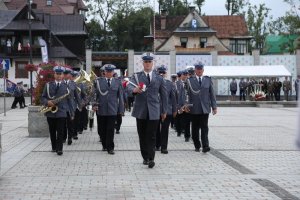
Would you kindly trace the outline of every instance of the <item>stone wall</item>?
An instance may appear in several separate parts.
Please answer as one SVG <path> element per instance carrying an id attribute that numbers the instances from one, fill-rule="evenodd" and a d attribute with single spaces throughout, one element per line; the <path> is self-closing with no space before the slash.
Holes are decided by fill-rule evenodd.
<path id="1" fill-rule="evenodd" d="M 28 114 L 28 127 L 29 137 L 47 137 L 49 136 L 49 132 L 48 125 L 46 118 L 43 114 L 39 112 L 40 107 L 38 106 L 29 106 L 28 109 L 29 113 Z"/>

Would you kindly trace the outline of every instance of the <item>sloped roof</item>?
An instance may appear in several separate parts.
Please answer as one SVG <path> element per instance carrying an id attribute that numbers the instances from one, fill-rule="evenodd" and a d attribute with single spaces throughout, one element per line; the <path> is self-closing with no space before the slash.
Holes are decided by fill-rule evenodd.
<path id="1" fill-rule="evenodd" d="M 37 9 L 39 10 L 43 10 L 44 13 L 55 14 L 57 15 L 74 14 L 74 12 L 69 14 L 70 8 L 68 8 L 66 9 L 65 6 L 72 6 L 73 8 L 78 7 L 78 9 L 83 10 L 87 10 L 87 8 L 81 0 L 76 1 L 78 0 L 73 1 L 67 0 L 53 0 L 52 2 L 52 6 L 47 6 L 46 3 L 48 1 L 44 0 L 34 0 L 33 2 L 37 5 Z M 10 0 L 10 2 L 5 2 L 6 7 L 10 10 L 15 10 L 23 8 L 27 3 L 28 0 Z M 68 12 L 66 14 L 65 10 L 66 11 Z"/>
<path id="2" fill-rule="evenodd" d="M 237 15 L 231 16 L 226 15 L 222 16 L 201 16 L 201 17 L 208 26 L 216 31 L 216 34 L 218 38 L 231 38 L 239 36 L 249 36 L 248 28 L 247 27 L 246 22 L 243 16 Z"/>
<path id="3" fill-rule="evenodd" d="M 7 25 L 7 24 L 13 20 L 13 18 L 20 12 L 17 10 L 1 10 L 0 13 L 0 29 L 1 29 Z"/>
<path id="4" fill-rule="evenodd" d="M 78 57 L 74 54 L 64 46 L 58 46 L 56 47 L 51 47 L 50 50 L 50 54 L 52 58 L 76 58 Z"/>
<path id="5" fill-rule="evenodd" d="M 210 29 L 216 31 L 216 36 L 219 38 L 231 38 L 245 36 L 249 36 L 248 28 L 247 27 L 246 22 L 243 16 L 230 16 L 224 15 L 226 16 L 200 16 L 204 21 Z M 162 16 L 156 16 L 155 19 L 155 24 L 156 38 L 169 38 L 172 34 L 173 31 L 178 28 L 181 23 L 186 17 L 187 16 L 166 16 L 166 28 L 165 30 L 161 30 L 161 20 Z"/>
<path id="6" fill-rule="evenodd" d="M 4 1 L 1 0 L 0 3 L 0 10 L 7 10 L 7 8 L 4 2 Z"/>
<path id="7" fill-rule="evenodd" d="M 48 14 L 48 17 L 45 17 L 45 25 L 56 35 L 85 35 L 87 34 L 85 26 L 84 17 L 81 15 L 53 15 L 49 16 Z"/>

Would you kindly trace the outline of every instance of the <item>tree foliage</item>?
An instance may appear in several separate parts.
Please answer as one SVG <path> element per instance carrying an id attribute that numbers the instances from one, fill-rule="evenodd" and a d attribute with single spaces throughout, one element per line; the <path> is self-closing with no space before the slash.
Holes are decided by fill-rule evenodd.
<path id="1" fill-rule="evenodd" d="M 181 15 L 187 15 L 189 12 L 189 5 L 188 1 L 174 0 L 159 0 L 158 3 L 159 3 L 159 7 L 160 11 L 162 10 L 166 10 L 168 14 L 168 15 L 172 16 Z"/>
<path id="2" fill-rule="evenodd" d="M 259 4 L 258 6 L 254 5 L 249 5 L 248 9 L 246 13 L 246 19 L 250 35 L 253 36 L 254 42 L 253 47 L 262 50 L 264 46 L 266 36 L 268 35 L 268 30 L 267 17 L 268 19 L 270 9 L 265 6 L 267 5 L 263 4 Z"/>
<path id="3" fill-rule="evenodd" d="M 247 6 L 248 4 L 249 6 L 249 1 L 247 0 L 226 0 L 225 7 L 228 13 L 228 15 L 232 15 L 239 14 L 242 12 L 243 8 Z"/>
<path id="4" fill-rule="evenodd" d="M 194 2 L 197 6 L 199 16 L 200 15 L 202 15 L 202 6 L 204 5 L 205 1 L 206 0 L 194 0 Z"/>

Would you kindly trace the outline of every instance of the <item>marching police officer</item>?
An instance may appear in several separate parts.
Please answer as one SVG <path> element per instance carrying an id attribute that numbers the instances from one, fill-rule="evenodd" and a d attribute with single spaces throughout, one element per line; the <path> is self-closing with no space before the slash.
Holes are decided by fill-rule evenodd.
<path id="1" fill-rule="evenodd" d="M 210 151 L 209 143 L 208 138 L 208 120 L 209 114 L 212 108 L 213 115 L 217 113 L 217 107 L 216 100 L 213 88 L 213 84 L 211 78 L 207 76 L 203 76 L 204 68 L 203 64 L 200 63 L 195 65 L 195 76 L 191 77 L 187 80 L 188 86 L 189 99 L 189 103 L 194 104 L 190 111 L 191 115 L 192 123 L 192 136 L 196 152 L 200 151 L 201 144 L 199 138 L 199 129 L 201 129 L 201 136 L 202 148 L 203 146 L 202 152 L 206 153 L 206 152 Z"/>
<path id="2" fill-rule="evenodd" d="M 50 82 L 46 84 L 43 91 L 41 100 L 43 105 L 51 107 L 57 105 L 58 109 L 56 113 L 49 112 L 45 113 L 49 127 L 50 136 L 52 148 L 52 152 L 57 152 L 58 156 L 63 154 L 63 138 L 65 122 L 67 117 L 67 113 L 69 112 L 69 107 L 72 105 L 69 96 L 68 98 L 69 92 L 67 85 L 64 83 L 63 78 L 64 67 L 57 66 L 53 68 L 54 72 L 54 76 L 55 80 Z M 58 97 L 60 100 L 58 101 Z"/>
<path id="3" fill-rule="evenodd" d="M 99 127 L 98 131 L 103 147 L 103 151 L 107 151 L 109 154 L 114 155 L 114 134 L 115 122 L 118 114 L 121 115 L 124 113 L 124 104 L 122 84 L 120 80 L 113 77 L 114 73 L 115 66 L 111 64 L 107 64 L 103 66 L 105 71 L 105 77 L 99 77 L 95 82 L 95 86 L 97 106 L 94 106 L 94 110 L 97 110 L 97 122 Z"/>
<path id="4" fill-rule="evenodd" d="M 78 93 L 77 87 L 75 82 L 70 79 L 72 79 L 72 75 L 71 74 L 72 70 L 68 68 L 65 68 L 64 75 L 64 81 L 66 84 L 68 88 L 70 93 L 69 96 L 71 102 L 71 106 L 69 108 L 67 115 L 66 123 L 64 133 L 64 140 L 65 142 L 67 138 L 68 140 L 68 145 L 71 145 L 72 143 L 72 139 L 75 134 L 74 123 L 75 112 L 77 108 L 81 108 L 81 101 L 80 97 Z M 74 139 L 78 139 L 76 135 Z"/>
<path id="5" fill-rule="evenodd" d="M 167 111 L 167 95 L 165 82 L 162 77 L 158 75 L 153 72 L 153 54 L 149 53 L 142 54 L 143 66 L 143 71 L 136 73 L 132 76 L 130 80 L 133 84 L 130 84 L 127 86 L 129 91 L 135 95 L 135 101 L 132 113 L 132 116 L 136 118 L 138 135 L 139 135 L 140 147 L 141 153 L 144 160 L 143 163 L 144 165 L 148 165 L 149 168 L 153 168 L 155 165 L 154 159 L 155 155 L 155 141 L 156 131 L 159 124 L 159 119 L 165 120 Z"/>
<path id="6" fill-rule="evenodd" d="M 167 107 L 167 115 L 165 120 L 160 122 L 162 123 L 158 126 L 156 137 L 156 149 L 159 150 L 161 146 L 161 153 L 164 154 L 168 154 L 167 145 L 168 147 L 168 142 L 169 128 L 171 121 L 174 117 L 176 117 L 177 112 L 177 108 L 176 95 L 175 97 L 176 90 L 175 86 L 171 81 L 166 79 L 167 73 L 167 68 L 163 65 L 158 68 L 157 69 L 158 74 L 162 76 L 164 78 L 166 86 L 168 102 Z"/>
<path id="7" fill-rule="evenodd" d="M 15 109 L 17 104 L 18 102 L 21 109 L 25 107 L 26 106 L 25 104 L 24 93 L 25 91 L 22 85 L 23 82 L 18 82 L 16 87 L 15 88 L 13 92 L 14 98 L 14 100 L 11 107 L 13 109 Z M 24 106 L 23 103 L 23 98 L 24 100 Z"/>

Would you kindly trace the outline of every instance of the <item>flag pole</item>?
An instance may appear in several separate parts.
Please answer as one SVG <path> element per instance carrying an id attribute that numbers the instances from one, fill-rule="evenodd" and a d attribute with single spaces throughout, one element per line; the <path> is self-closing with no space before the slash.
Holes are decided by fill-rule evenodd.
<path id="1" fill-rule="evenodd" d="M 5 74 L 5 68 L 3 65 L 3 73 L 4 87 L 4 116 L 6 116 L 6 80 L 5 77 L 6 79 Z"/>

